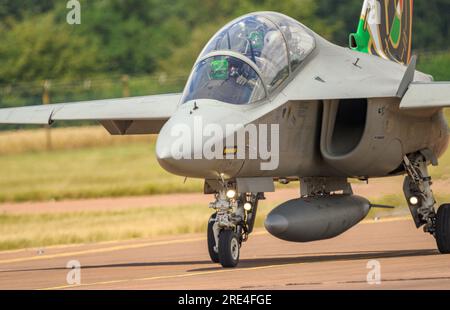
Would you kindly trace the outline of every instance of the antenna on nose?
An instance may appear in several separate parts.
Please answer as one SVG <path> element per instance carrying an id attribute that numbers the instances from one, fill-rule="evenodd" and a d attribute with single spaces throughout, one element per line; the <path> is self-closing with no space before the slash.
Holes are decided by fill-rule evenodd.
<path id="1" fill-rule="evenodd" d="M 197 106 L 197 102 L 195 100 L 194 102 L 194 106 L 190 113 L 192 115 L 194 111 L 198 110 L 200 108 Z"/>

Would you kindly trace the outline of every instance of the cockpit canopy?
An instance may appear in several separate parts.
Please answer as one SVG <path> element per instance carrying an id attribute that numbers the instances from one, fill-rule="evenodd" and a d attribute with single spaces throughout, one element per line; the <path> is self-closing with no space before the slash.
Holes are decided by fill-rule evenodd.
<path id="1" fill-rule="evenodd" d="M 246 104 L 264 99 L 297 70 L 299 66 L 315 47 L 315 42 L 313 36 L 307 32 L 301 24 L 294 20 L 281 14 L 268 12 L 252 14 L 236 19 L 227 25 L 214 36 L 203 50 L 192 73 L 184 94 L 183 102 L 199 99 L 213 99 L 233 104 Z"/>

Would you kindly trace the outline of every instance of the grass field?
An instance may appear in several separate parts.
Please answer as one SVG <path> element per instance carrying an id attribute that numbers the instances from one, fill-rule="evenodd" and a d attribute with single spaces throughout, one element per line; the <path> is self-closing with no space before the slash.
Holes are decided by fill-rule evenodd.
<path id="1" fill-rule="evenodd" d="M 50 131 L 51 148 L 52 152 L 56 150 L 74 150 L 78 149 L 120 145 L 134 143 L 154 143 L 156 140 L 156 136 L 111 136 L 102 126 L 87 126 L 85 127 L 53 128 Z M 5 155 L 12 155 L 28 153 L 36 153 L 48 151 L 47 138 L 47 129 L 33 129 L 31 130 L 26 130 L 8 131 L 0 132 L 0 159 Z"/>
<path id="2" fill-rule="evenodd" d="M 51 130 L 53 150 L 47 152 L 46 147 L 45 130 L 36 130 L 5 133 L 0 134 L 0 202 L 9 202 L 69 199 L 103 197 L 110 197 L 164 193 L 200 191 L 202 187 L 202 182 L 198 180 L 189 180 L 169 174 L 162 169 L 157 162 L 155 155 L 155 137 L 146 136 L 134 137 L 112 137 L 101 127 L 92 127 L 82 128 L 59 128 Z"/>
<path id="3" fill-rule="evenodd" d="M 65 244 L 79 244 L 115 240 L 113 241 L 158 236 L 200 232 L 204 230 L 210 211 L 206 206 L 185 206 L 181 207 L 171 206 L 164 206 L 137 210 L 133 209 L 123 211 L 87 212 L 51 214 L 21 215 L 0 215 L 0 250 L 5 250 Z"/>
<path id="4" fill-rule="evenodd" d="M 0 202 L 13 201 L 31 201 L 123 196 L 198 191 L 202 189 L 202 182 L 198 180 L 189 180 L 185 183 L 183 178 L 171 175 L 160 168 L 154 155 L 155 143 L 132 143 L 120 145 L 48 152 L 28 153 L 0 156 Z"/>

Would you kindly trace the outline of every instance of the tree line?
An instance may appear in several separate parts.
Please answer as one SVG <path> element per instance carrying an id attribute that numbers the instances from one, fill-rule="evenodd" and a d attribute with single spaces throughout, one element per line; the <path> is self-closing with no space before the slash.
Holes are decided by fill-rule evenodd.
<path id="1" fill-rule="evenodd" d="M 281 12 L 297 19 L 328 39 L 340 45 L 347 45 L 348 34 L 356 30 L 363 0 L 220 0 L 81 0 L 81 25 L 69 25 L 66 21 L 67 10 L 65 0 L 1 0 L 0 5 L 0 85 L 6 85 L 51 79 L 70 81 L 102 76 L 121 75 L 150 75 L 163 72 L 169 75 L 182 76 L 187 74 L 203 45 L 225 23 L 235 17 L 254 11 L 269 10 Z M 450 0 L 415 1 L 414 48 L 420 50 L 442 50 L 449 49 Z M 4 105 L 1 96 L 0 105 Z"/>

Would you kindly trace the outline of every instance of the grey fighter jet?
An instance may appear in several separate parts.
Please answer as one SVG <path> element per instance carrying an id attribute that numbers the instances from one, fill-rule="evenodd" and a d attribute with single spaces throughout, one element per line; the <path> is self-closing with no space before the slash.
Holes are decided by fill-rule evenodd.
<path id="1" fill-rule="evenodd" d="M 183 94 L 177 94 L 0 109 L 0 124 L 51 124 L 56 121 L 81 120 L 96 120 L 113 135 L 159 134 L 156 151 L 159 162 L 164 169 L 177 175 L 205 180 L 204 192 L 215 197 L 210 206 L 214 211 L 208 222 L 208 247 L 211 260 L 225 267 L 234 267 L 238 264 L 240 248 L 253 230 L 259 200 L 264 199 L 264 193 L 274 191 L 274 182 L 286 183 L 296 181 L 300 183 L 299 197 L 275 208 L 265 220 L 265 229 L 278 238 L 294 242 L 307 242 L 326 239 L 340 235 L 361 221 L 373 206 L 367 199 L 353 195 L 349 179 L 354 178 L 362 180 L 404 175 L 404 194 L 416 226 L 435 236 L 440 253 L 450 253 L 450 205 L 444 205 L 437 209 L 427 168 L 436 164 L 448 146 L 449 132 L 442 108 L 450 106 L 450 83 L 436 83 L 430 75 L 416 71 L 416 58 L 411 56 L 412 11 L 413 1 L 365 0 L 357 33 L 350 34 L 350 48 L 336 46 L 294 19 L 274 12 L 256 12 L 239 18 L 226 25 L 208 43 L 195 63 Z"/>

